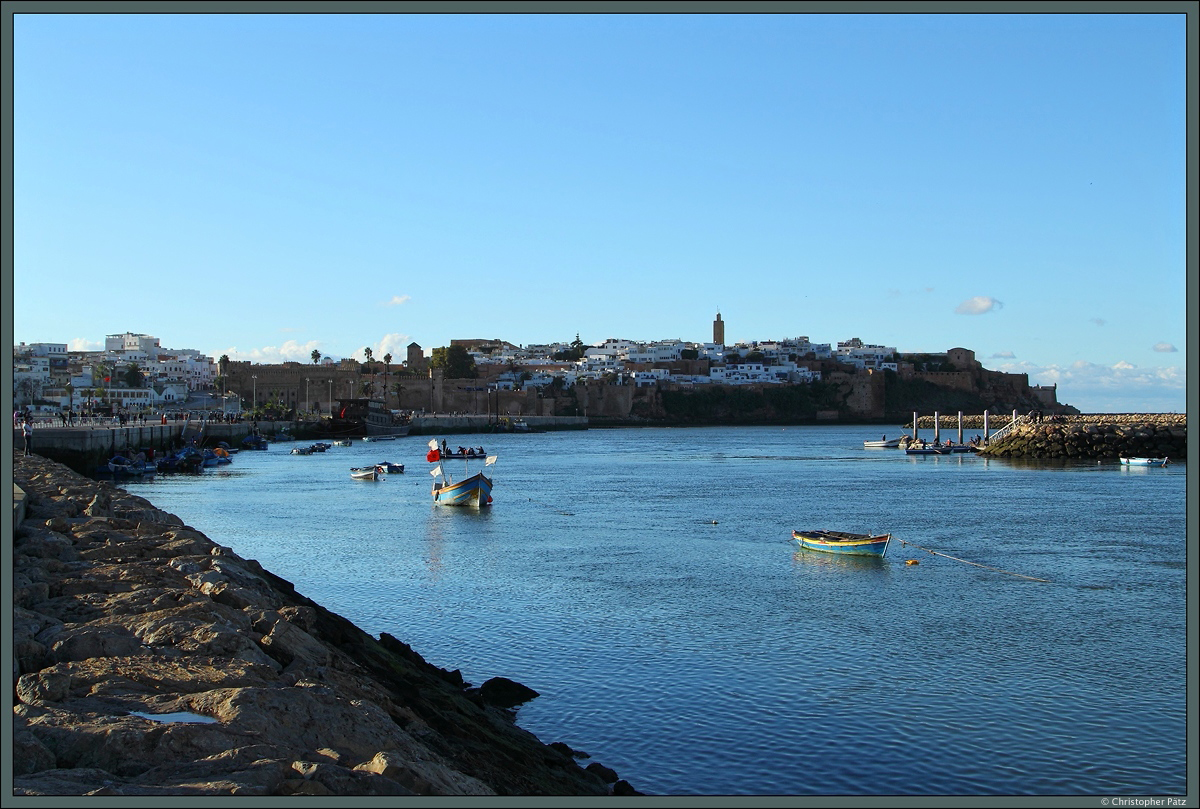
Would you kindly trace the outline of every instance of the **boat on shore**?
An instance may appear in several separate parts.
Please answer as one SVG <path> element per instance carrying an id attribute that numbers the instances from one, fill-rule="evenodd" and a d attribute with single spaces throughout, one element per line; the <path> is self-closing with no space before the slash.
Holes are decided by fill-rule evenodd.
<path id="1" fill-rule="evenodd" d="M 793 530 L 793 539 L 804 549 L 829 553 L 863 556 L 883 557 L 891 538 L 891 534 L 877 535 L 821 530 L 811 530 L 805 531 Z"/>
<path id="2" fill-rule="evenodd" d="M 1153 466 L 1164 467 L 1170 464 L 1169 458 L 1165 457 L 1160 458 L 1148 457 L 1120 457 L 1120 464 L 1128 466 Z"/>

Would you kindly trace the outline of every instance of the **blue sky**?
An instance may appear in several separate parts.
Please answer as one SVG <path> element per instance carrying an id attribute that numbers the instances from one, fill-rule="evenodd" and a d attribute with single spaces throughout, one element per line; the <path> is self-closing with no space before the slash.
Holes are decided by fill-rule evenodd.
<path id="1" fill-rule="evenodd" d="M 1186 18 L 1180 14 L 370 14 L 19 14 L 14 17 L 13 229 L 14 339 L 99 348 L 105 335 L 130 331 L 158 336 L 164 345 L 261 362 L 388 353 L 400 358 L 413 340 L 428 350 L 457 338 L 499 338 L 518 344 L 610 339 L 710 341 L 713 316 L 720 310 L 729 342 L 802 336 L 830 344 L 853 337 L 912 353 L 970 347 L 988 369 L 1028 373 L 1033 384 L 1059 384 L 1058 399 L 1091 413 L 1186 410 Z"/>

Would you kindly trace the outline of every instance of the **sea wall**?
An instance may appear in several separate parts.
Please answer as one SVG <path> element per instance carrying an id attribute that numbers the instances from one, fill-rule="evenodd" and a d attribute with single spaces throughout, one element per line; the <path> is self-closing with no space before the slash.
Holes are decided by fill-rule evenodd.
<path id="1" fill-rule="evenodd" d="M 994 457 L 1023 458 L 1084 458 L 1111 459 L 1121 457 L 1167 457 L 1174 460 L 1181 460 L 1187 457 L 1187 435 L 1186 414 L 1099 414 L 1095 415 L 1065 416 L 1033 423 L 1019 423 L 1000 438 L 992 440 L 979 454 Z"/>
<path id="2" fill-rule="evenodd" d="M 24 519 L 15 527 L 13 549 L 14 715 L 12 761 L 14 795 L 314 795 L 584 795 L 639 794 L 611 770 L 562 742 L 544 743 L 515 724 L 515 708 L 538 693 L 500 676 L 473 687 L 459 673 L 432 666 L 406 644 L 387 634 L 374 637 L 298 593 L 291 584 L 125 490 L 80 476 L 56 462 L 34 455 L 14 458 L 14 483 L 23 494 Z"/>

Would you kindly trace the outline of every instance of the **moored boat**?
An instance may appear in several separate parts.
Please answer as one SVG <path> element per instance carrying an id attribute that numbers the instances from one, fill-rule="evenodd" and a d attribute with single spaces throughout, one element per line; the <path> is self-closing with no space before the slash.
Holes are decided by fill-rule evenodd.
<path id="1" fill-rule="evenodd" d="M 241 442 L 244 449 L 251 450 L 266 450 L 269 444 L 265 438 L 257 434 L 246 435 Z"/>
<path id="2" fill-rule="evenodd" d="M 375 465 L 383 472 L 389 474 L 399 474 L 404 472 L 404 464 L 399 464 L 388 462 L 381 462 Z"/>
<path id="3" fill-rule="evenodd" d="M 1165 457 L 1160 458 L 1146 457 L 1121 457 L 1120 461 L 1122 465 L 1133 466 L 1157 466 L 1162 467 L 1169 465 L 1169 458 Z"/>
<path id="4" fill-rule="evenodd" d="M 379 468 L 376 466 L 370 466 L 368 467 L 355 467 L 350 469 L 351 477 L 357 480 L 378 480 L 380 476 Z"/>
<path id="5" fill-rule="evenodd" d="M 481 455 L 461 456 L 465 463 L 464 478 L 455 482 L 440 463 L 443 459 L 436 440 L 431 440 L 426 458 L 429 462 L 438 464 L 430 473 L 435 477 L 442 476 L 440 481 L 435 480 L 431 493 L 435 504 L 482 507 L 492 504 L 493 480 L 481 471 L 471 474 L 469 468 L 471 460 L 482 461 L 485 468 L 495 464 L 497 456 L 485 456 Z"/>
<path id="6" fill-rule="evenodd" d="M 802 531 L 793 530 L 793 538 L 803 549 L 832 553 L 867 556 L 884 556 L 891 537 L 890 534 L 881 535 L 861 534 L 835 531 L 817 530 Z"/>
<path id="7" fill-rule="evenodd" d="M 864 440 L 864 448 L 898 448 L 903 440 L 903 436 L 891 439 L 887 439 L 885 434 L 880 440 Z"/>

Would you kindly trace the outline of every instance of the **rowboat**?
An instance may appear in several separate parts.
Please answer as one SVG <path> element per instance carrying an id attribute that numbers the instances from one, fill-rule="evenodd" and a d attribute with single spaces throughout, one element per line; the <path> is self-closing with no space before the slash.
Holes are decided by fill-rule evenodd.
<path id="1" fill-rule="evenodd" d="M 438 465 L 430 471 L 435 478 L 431 493 L 435 504 L 480 507 L 490 505 L 492 501 L 491 492 L 493 485 L 492 479 L 480 471 L 470 475 L 470 461 L 482 461 L 485 469 L 495 464 L 498 456 L 468 456 L 464 458 L 464 478 L 456 481 L 446 472 L 442 463 L 441 451 L 436 440 L 431 440 L 429 444 L 430 450 L 426 456 L 427 461 Z M 440 475 L 441 480 L 435 480 Z"/>
<path id="2" fill-rule="evenodd" d="M 1165 466 L 1169 464 L 1169 459 L 1166 457 L 1159 458 L 1143 457 L 1121 457 L 1120 461 L 1122 465 L 1135 466 Z"/>
<path id="3" fill-rule="evenodd" d="M 844 532 L 817 530 L 803 531 L 793 530 L 793 539 L 804 549 L 840 554 L 870 556 L 884 556 L 890 539 L 890 534 L 880 535 L 860 534 Z"/>
<path id="4" fill-rule="evenodd" d="M 346 437 L 342 439 L 336 439 L 332 442 L 334 446 L 339 446 L 348 447 L 352 446 L 352 441 Z"/>
<path id="5" fill-rule="evenodd" d="M 380 475 L 379 470 L 377 466 L 371 466 L 367 467 L 359 467 L 351 468 L 350 472 L 353 479 L 358 480 L 378 480 Z"/>
<path id="6" fill-rule="evenodd" d="M 388 462 L 381 462 L 375 465 L 381 472 L 389 474 L 399 474 L 404 472 L 404 464 L 399 464 Z"/>
<path id="7" fill-rule="evenodd" d="M 885 436 L 879 440 L 870 440 L 864 441 L 864 448 L 898 448 L 903 438 L 903 436 L 888 440 Z"/>
<path id="8" fill-rule="evenodd" d="M 392 441 L 396 439 L 397 435 L 384 435 L 367 435 L 362 437 L 363 442 Z"/>

